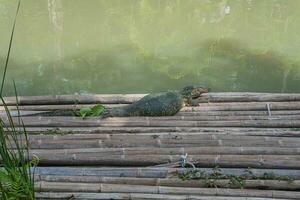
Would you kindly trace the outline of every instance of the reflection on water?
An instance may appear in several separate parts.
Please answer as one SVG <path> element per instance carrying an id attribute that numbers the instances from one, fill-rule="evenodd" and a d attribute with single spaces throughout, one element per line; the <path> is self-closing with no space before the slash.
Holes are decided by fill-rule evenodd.
<path id="1" fill-rule="evenodd" d="M 300 14 L 297 9 L 300 5 L 298 0 L 249 0 L 245 1 L 233 0 L 198 1 L 194 0 L 92 0 L 88 2 L 79 0 L 68 1 L 58 0 L 27 0 L 23 3 L 18 21 L 11 61 L 9 67 L 9 76 L 7 80 L 14 78 L 17 84 L 20 95 L 65 94 L 84 93 L 141 93 L 180 88 L 188 84 L 201 83 L 208 85 L 215 91 L 296 92 L 300 92 L 300 61 L 298 57 L 300 46 L 299 32 Z M 2 65 L 8 42 L 9 33 L 16 2 L 11 0 L 0 0 L 0 56 L 0 60 Z M 11 89 L 11 83 L 7 81 L 7 87 Z M 7 90 L 7 95 L 12 95 L 11 90 Z"/>

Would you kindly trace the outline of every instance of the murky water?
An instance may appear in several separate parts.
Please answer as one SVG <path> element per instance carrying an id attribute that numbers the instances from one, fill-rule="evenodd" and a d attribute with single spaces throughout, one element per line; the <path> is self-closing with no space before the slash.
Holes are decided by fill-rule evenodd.
<path id="1" fill-rule="evenodd" d="M 64 94 L 85 93 L 141 93 L 180 88 L 189 84 L 202 83 L 211 87 L 213 91 L 246 91 L 269 92 L 300 92 L 300 21 L 300 0 L 87 0 L 23 0 L 18 18 L 7 80 L 6 95 L 12 95 L 12 78 L 16 81 L 20 95 Z M 17 0 L 0 0 L 0 59 L 2 67 L 7 49 L 13 18 L 17 3 Z"/>

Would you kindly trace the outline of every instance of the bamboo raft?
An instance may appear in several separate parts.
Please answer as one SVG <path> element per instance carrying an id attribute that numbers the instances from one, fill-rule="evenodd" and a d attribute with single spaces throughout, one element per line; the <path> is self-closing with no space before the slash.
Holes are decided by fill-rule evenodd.
<path id="1" fill-rule="evenodd" d="M 108 119 L 71 117 L 53 117 L 29 116 L 53 110 L 61 110 L 76 109 L 101 103 L 107 107 L 122 106 L 138 100 L 145 95 L 75 95 L 19 97 L 19 102 L 22 118 L 29 134 L 30 156 L 37 156 L 41 159 L 35 176 L 38 199 L 126 199 L 135 200 L 139 199 L 192 200 L 247 200 L 280 199 L 300 199 L 300 94 L 238 93 L 207 93 L 200 98 L 201 102 L 198 107 L 184 107 L 176 116 L 153 117 L 107 118 Z M 180 166 L 181 157 L 187 154 L 188 161 L 193 163 L 198 170 L 213 175 L 213 168 L 218 166 L 222 173 L 228 176 L 242 176 L 248 168 L 255 176 L 262 176 L 267 173 L 293 178 L 293 181 L 278 180 L 269 178 L 261 179 L 246 179 L 243 188 L 232 187 L 229 179 L 219 179 L 214 182 L 214 187 L 209 186 L 206 180 L 200 179 L 182 180 L 179 176 L 191 170 Z M 15 97 L 7 97 L 6 102 L 13 116 L 17 116 Z M 6 120 L 4 109 L 0 104 L 0 115 L 2 119 Z M 16 125 L 19 119 L 14 117 Z"/>

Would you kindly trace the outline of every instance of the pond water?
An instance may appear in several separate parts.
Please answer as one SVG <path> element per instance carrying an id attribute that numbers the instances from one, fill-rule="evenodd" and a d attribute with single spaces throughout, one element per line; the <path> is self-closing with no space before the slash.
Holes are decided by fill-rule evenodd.
<path id="1" fill-rule="evenodd" d="M 5 94 L 13 96 L 12 79 L 16 82 L 19 95 L 72 94 L 101 93 L 147 93 L 179 88 L 192 84 L 206 84 L 214 91 L 287 92 L 300 92 L 300 21 L 300 0 L 87 0 L 22 0 L 20 11 L 17 21 L 16 29 L 9 66 Z M 2 72 L 13 20 L 18 0 L 0 0 L 0 63 Z"/>

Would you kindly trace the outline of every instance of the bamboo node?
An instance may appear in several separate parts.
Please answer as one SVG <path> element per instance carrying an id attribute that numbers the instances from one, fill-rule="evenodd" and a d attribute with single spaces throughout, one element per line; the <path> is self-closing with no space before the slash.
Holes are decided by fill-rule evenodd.
<path id="1" fill-rule="evenodd" d="M 162 143 L 161 145 L 161 141 L 158 137 L 156 140 L 159 147 L 161 147 Z"/>
<path id="2" fill-rule="evenodd" d="M 223 143 L 221 139 L 219 140 L 218 141 L 218 145 L 221 146 L 223 145 Z"/>
<path id="3" fill-rule="evenodd" d="M 245 148 L 241 147 L 239 149 L 240 151 L 240 153 L 241 155 L 244 151 L 244 149 Z"/>
<path id="4" fill-rule="evenodd" d="M 75 160 L 76 160 L 76 154 L 72 154 L 72 159 Z"/>
<path id="5" fill-rule="evenodd" d="M 180 153 L 183 154 L 185 154 L 185 150 L 184 147 L 181 147 L 180 149 Z"/>
<path id="6" fill-rule="evenodd" d="M 258 157 L 258 161 L 260 165 L 263 165 L 264 164 L 264 160 L 262 155 L 259 155 Z"/>
<path id="7" fill-rule="evenodd" d="M 141 167 L 140 169 L 139 167 L 137 170 L 137 177 L 141 177 L 142 171 Z"/>
<path id="8" fill-rule="evenodd" d="M 156 186 L 160 186 L 160 178 L 156 178 L 155 181 Z"/>
<path id="9" fill-rule="evenodd" d="M 103 148 L 102 147 L 102 140 L 98 140 L 98 143 L 99 147 Z"/>
<path id="10" fill-rule="evenodd" d="M 103 190 L 103 186 L 101 182 L 99 185 L 99 192 L 101 193 Z"/>
<path id="11" fill-rule="evenodd" d="M 161 194 L 161 190 L 160 187 L 162 186 L 157 186 L 157 194 Z"/>
<path id="12" fill-rule="evenodd" d="M 214 162 L 216 163 L 214 164 L 218 164 L 220 157 L 220 155 L 217 155 L 215 158 Z"/>
<path id="13" fill-rule="evenodd" d="M 121 160 L 125 160 L 126 156 L 124 154 L 122 155 L 121 156 Z"/>

